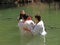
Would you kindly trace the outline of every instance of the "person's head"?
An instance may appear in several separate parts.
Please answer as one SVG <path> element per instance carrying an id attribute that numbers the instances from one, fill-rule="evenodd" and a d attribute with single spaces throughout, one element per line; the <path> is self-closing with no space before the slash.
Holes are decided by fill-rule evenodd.
<path id="1" fill-rule="evenodd" d="M 22 19 L 22 16 L 25 15 L 25 11 L 23 10 L 21 10 L 20 13 L 20 19 Z"/>
<path id="2" fill-rule="evenodd" d="M 27 14 L 26 14 L 22 16 L 22 18 L 24 21 L 27 20 L 28 16 Z"/>
<path id="3" fill-rule="evenodd" d="M 41 16 L 39 15 L 35 15 L 35 23 L 39 23 L 37 22 L 41 21 Z"/>
<path id="4" fill-rule="evenodd" d="M 26 11 L 22 10 L 21 9 L 20 14 L 25 14 L 25 12 Z"/>

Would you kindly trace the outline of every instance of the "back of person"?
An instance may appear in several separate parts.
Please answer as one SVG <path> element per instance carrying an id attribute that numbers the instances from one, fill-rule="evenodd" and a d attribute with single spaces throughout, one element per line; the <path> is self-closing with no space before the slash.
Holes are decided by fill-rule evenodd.
<path id="1" fill-rule="evenodd" d="M 39 33 L 42 35 L 46 35 L 46 33 L 43 21 L 42 20 L 36 25 L 39 25 L 39 29 L 40 27 Z"/>
<path id="2" fill-rule="evenodd" d="M 34 27 L 34 22 L 31 20 L 26 20 L 24 23 L 24 27 L 28 27 L 29 29 L 33 29 Z M 32 35 L 32 32 L 28 31 L 25 30 L 25 35 Z"/>
<path id="3" fill-rule="evenodd" d="M 33 22 L 31 17 L 28 15 L 24 15 L 23 17 L 24 23 L 24 27 L 28 27 L 29 29 L 33 29 L 34 25 L 34 22 Z M 25 30 L 26 32 L 26 34 L 31 34 L 31 32 Z"/>
<path id="4" fill-rule="evenodd" d="M 28 20 L 24 23 L 26 26 L 27 27 L 31 30 L 34 28 L 34 22 L 32 20 Z"/>

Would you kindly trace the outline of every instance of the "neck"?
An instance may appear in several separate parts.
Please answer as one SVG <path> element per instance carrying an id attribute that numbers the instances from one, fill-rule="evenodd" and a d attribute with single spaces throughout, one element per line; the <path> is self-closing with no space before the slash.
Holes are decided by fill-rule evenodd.
<path id="1" fill-rule="evenodd" d="M 36 24 L 38 24 L 40 22 L 38 21 Z"/>

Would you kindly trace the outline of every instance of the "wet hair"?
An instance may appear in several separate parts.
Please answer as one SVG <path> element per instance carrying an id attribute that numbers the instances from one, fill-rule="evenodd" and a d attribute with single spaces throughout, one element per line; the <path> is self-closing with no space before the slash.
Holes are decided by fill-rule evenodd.
<path id="1" fill-rule="evenodd" d="M 19 20 L 20 19 L 22 19 L 23 15 L 26 15 L 24 14 L 20 14 Z"/>
<path id="2" fill-rule="evenodd" d="M 36 17 L 39 22 L 41 20 L 41 16 L 39 15 L 35 15 L 35 19 Z"/>
<path id="3" fill-rule="evenodd" d="M 21 17 L 25 20 L 28 18 L 28 15 L 26 14 Z"/>

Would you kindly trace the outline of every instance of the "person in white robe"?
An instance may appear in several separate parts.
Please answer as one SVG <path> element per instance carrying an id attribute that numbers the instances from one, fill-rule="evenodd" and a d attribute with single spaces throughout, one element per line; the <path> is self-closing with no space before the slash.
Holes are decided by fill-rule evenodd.
<path id="1" fill-rule="evenodd" d="M 25 15 L 23 16 L 24 26 L 22 27 L 28 27 L 31 31 L 34 27 L 34 22 L 32 20 L 31 16 L 27 15 Z M 25 30 L 25 34 L 32 34 L 32 32 Z"/>
<path id="2" fill-rule="evenodd" d="M 35 36 L 35 34 L 39 34 L 43 36 L 47 34 L 46 30 L 45 32 L 45 27 L 43 21 L 42 21 L 40 16 L 38 15 L 36 15 L 35 18 L 35 22 L 36 24 L 34 28 L 32 29 L 27 28 L 29 27 L 24 27 L 24 31 L 25 30 L 31 31 Z"/>

